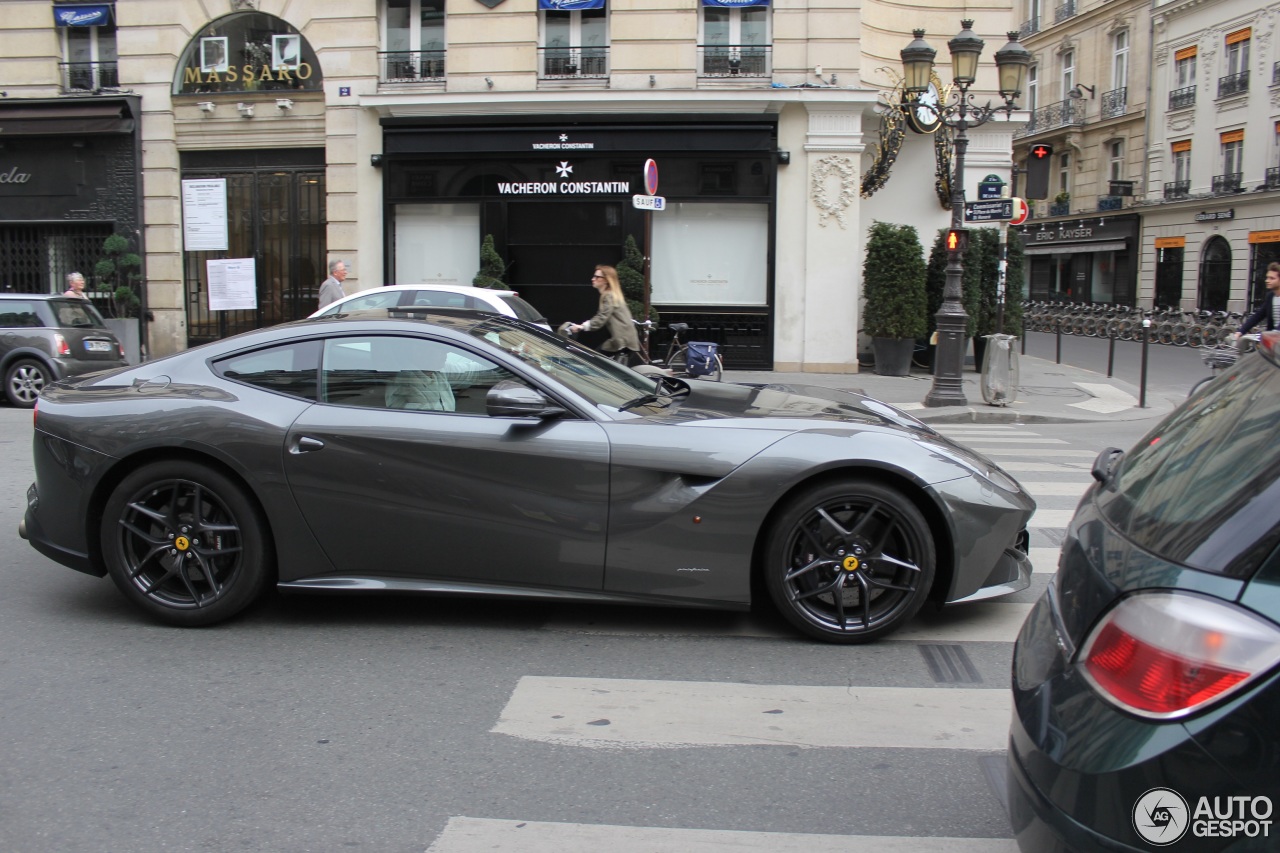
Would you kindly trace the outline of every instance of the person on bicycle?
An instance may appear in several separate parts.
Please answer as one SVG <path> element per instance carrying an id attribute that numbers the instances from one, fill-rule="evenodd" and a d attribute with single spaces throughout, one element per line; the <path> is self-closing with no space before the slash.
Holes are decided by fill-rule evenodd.
<path id="1" fill-rule="evenodd" d="M 626 359 L 625 363 L 629 364 L 633 362 L 640 349 L 636 328 L 621 288 L 616 269 L 612 266 L 598 265 L 595 269 L 591 282 L 600 295 L 598 311 L 591 319 L 579 324 L 569 324 L 569 331 L 574 332 L 607 329 L 610 337 L 599 346 L 603 352 L 620 360 Z"/>
<path id="2" fill-rule="evenodd" d="M 1265 277 L 1265 284 L 1268 291 L 1258 309 L 1247 316 L 1237 330 L 1236 337 L 1246 333 L 1260 322 L 1265 322 L 1265 329 L 1269 331 L 1280 329 L 1280 263 L 1273 262 L 1268 265 Z"/>

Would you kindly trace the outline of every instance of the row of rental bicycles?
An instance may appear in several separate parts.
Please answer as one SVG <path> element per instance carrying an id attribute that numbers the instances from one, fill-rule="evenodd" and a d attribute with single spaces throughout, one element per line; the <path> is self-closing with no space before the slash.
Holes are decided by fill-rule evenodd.
<path id="1" fill-rule="evenodd" d="M 1141 341 L 1144 328 L 1150 328 L 1150 342 L 1176 346 L 1215 346 L 1229 342 L 1244 318 L 1240 313 L 1225 311 L 1188 311 L 1172 308 L 1145 309 L 1123 305 L 1041 301 L 1024 302 L 1024 324 L 1028 330 L 1033 331 Z M 1150 325 L 1144 327 L 1144 320 L 1150 320 Z"/>

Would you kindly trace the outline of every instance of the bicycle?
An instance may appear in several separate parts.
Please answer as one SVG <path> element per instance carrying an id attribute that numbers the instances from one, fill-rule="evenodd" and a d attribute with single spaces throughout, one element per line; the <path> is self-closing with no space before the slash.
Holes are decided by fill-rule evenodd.
<path id="1" fill-rule="evenodd" d="M 713 343 L 682 340 L 682 335 L 690 331 L 687 323 L 674 323 L 667 325 L 672 334 L 664 359 L 659 360 L 650 358 L 649 337 L 653 324 L 650 320 L 638 321 L 633 320 L 641 334 L 641 356 L 646 364 L 667 369 L 674 375 L 685 378 L 702 378 L 722 382 L 723 364 L 718 345 Z"/>
<path id="2" fill-rule="evenodd" d="M 1203 362 L 1210 368 L 1210 374 L 1197 381 L 1188 392 L 1188 397 L 1194 396 L 1201 388 L 1217 377 L 1219 371 L 1227 369 L 1236 363 L 1241 353 L 1251 351 L 1259 338 L 1257 335 L 1244 335 L 1235 342 L 1212 345 L 1205 345 L 1200 347 Z"/>

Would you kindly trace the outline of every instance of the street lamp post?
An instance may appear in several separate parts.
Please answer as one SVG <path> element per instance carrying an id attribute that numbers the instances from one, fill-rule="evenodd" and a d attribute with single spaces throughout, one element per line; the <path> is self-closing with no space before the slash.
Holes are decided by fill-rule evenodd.
<path id="1" fill-rule="evenodd" d="M 940 123 L 954 131 L 954 167 L 950 189 L 952 233 L 958 237 L 964 230 L 964 168 L 968 141 L 967 130 L 984 124 L 1002 111 L 1009 117 L 1017 107 L 1014 101 L 1022 92 L 1032 55 L 1018 42 L 1017 32 L 1008 32 L 1009 42 L 995 54 L 1001 96 L 1005 102 L 1002 106 L 979 106 L 972 102 L 968 91 L 975 81 L 978 63 L 985 42 L 972 31 L 973 20 L 962 20 L 962 31 L 949 41 L 956 98 L 954 103 L 935 106 Z M 964 241 L 948 237 L 948 255 L 942 305 L 935 316 L 938 335 L 933 386 L 923 402 L 928 407 L 967 405 L 961 379 L 967 315 L 962 304 L 963 259 Z M 924 40 L 924 29 L 915 29 L 913 41 L 900 53 L 904 68 L 905 108 L 918 108 L 917 99 L 927 89 L 936 53 Z"/>

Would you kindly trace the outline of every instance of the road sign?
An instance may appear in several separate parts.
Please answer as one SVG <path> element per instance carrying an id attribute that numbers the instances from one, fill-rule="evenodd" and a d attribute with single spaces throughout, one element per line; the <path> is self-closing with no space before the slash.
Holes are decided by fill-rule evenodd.
<path id="1" fill-rule="evenodd" d="M 665 197 L 650 195 L 633 195 L 632 199 L 634 208 L 643 210 L 660 211 L 665 210 Z"/>
<path id="2" fill-rule="evenodd" d="M 656 162 L 652 159 L 647 159 L 644 168 L 644 177 L 646 192 L 649 196 L 655 196 L 658 188 L 658 170 Z"/>
<path id="3" fill-rule="evenodd" d="M 978 185 L 978 198 L 983 200 L 998 199 L 1002 197 L 1002 192 L 1007 183 L 995 174 L 988 174 Z"/>
<path id="4" fill-rule="evenodd" d="M 1009 220 L 1013 219 L 1013 199 L 1002 199 L 998 198 L 965 203 L 965 222 L 974 222 Z"/>
<path id="5" fill-rule="evenodd" d="M 1010 225 L 1020 225 L 1025 222 L 1029 215 L 1029 207 L 1023 199 L 1018 197 L 1011 198 L 1013 205 L 1013 215 L 1010 221 Z"/>

